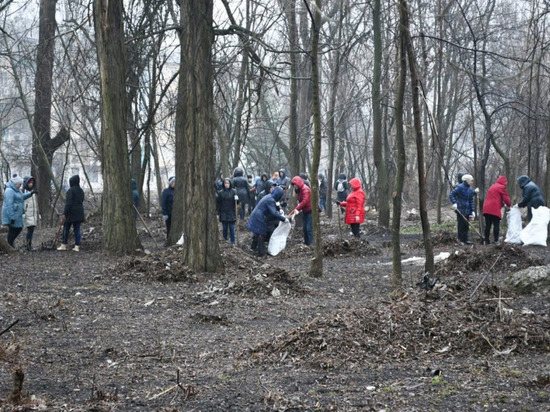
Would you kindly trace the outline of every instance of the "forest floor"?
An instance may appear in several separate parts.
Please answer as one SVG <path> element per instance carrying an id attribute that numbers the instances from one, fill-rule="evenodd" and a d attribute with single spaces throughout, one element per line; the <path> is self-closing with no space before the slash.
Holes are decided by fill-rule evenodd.
<path id="1" fill-rule="evenodd" d="M 148 252 L 140 256 L 116 258 L 103 255 L 100 250 L 101 224 L 92 220 L 85 223 L 81 252 L 49 250 L 54 229 L 37 230 L 35 244 L 39 250 L 31 253 L 23 250 L 24 231 L 17 240 L 20 250 L 16 256 L 0 255 L 0 332 L 19 321 L 0 337 L 0 411 L 315 411 L 538 411 L 550 409 L 550 297 L 541 294 L 519 295 L 508 289 L 503 280 L 520 269 L 550 263 L 547 248 L 513 246 L 502 244 L 464 246 L 456 242 L 453 230 L 433 232 L 435 256 L 450 256 L 437 264 L 436 285 L 429 293 L 416 286 L 423 276 L 421 235 L 402 235 L 404 295 L 391 299 L 391 250 L 388 233 L 375 226 L 375 217 L 370 215 L 361 240 L 353 240 L 346 225 L 341 236 L 336 220 L 323 220 L 324 276 L 318 279 L 307 276 L 313 249 L 302 244 L 301 229 L 295 228 L 285 250 L 275 257 L 257 258 L 249 250 L 250 234 L 239 224 L 237 248 L 220 241 L 226 269 L 225 274 L 194 273 L 182 265 L 180 246 L 165 248 L 162 219 L 148 220 L 158 248 L 139 222 L 140 239 Z M 24 374 L 20 402 L 13 406 L 14 375 L 20 377 Z M 419 221 L 403 223 L 419 228 Z"/>

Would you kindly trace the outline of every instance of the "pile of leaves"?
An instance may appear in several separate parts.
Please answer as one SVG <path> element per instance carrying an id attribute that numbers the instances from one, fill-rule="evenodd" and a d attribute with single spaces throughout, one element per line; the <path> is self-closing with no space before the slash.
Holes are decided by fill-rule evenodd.
<path id="1" fill-rule="evenodd" d="M 438 276 L 442 276 L 460 273 L 483 272 L 485 273 L 490 272 L 512 273 L 533 266 L 538 266 L 544 264 L 543 260 L 536 256 L 532 256 L 524 249 L 520 246 L 507 244 L 498 244 L 493 246 L 484 246 L 477 248 L 458 250 L 447 259 L 437 265 L 436 272 Z"/>
<path id="2" fill-rule="evenodd" d="M 372 364 L 403 361 L 412 358 L 460 356 L 467 356 L 472 352 L 490 355 L 505 356 L 513 352 L 528 353 L 546 353 L 550 348 L 550 320 L 548 313 L 536 314 L 526 308 L 512 309 L 508 299 L 495 298 L 494 291 L 484 287 L 476 291 L 475 300 L 468 299 L 474 282 L 459 290 L 452 291 L 444 287 L 435 292 L 427 299 L 423 292 L 413 292 L 397 303 L 378 299 L 364 308 L 342 310 L 330 315 L 317 317 L 312 321 L 242 353 L 244 358 L 259 363 L 290 365 L 310 364 L 315 367 L 327 369 L 363 363 Z"/>
<path id="3" fill-rule="evenodd" d="M 357 257 L 364 256 L 373 256 L 380 255 L 381 251 L 378 247 L 371 245 L 367 240 L 353 238 L 351 239 L 328 239 L 323 241 L 323 257 L 337 257 L 347 255 L 352 255 Z"/>

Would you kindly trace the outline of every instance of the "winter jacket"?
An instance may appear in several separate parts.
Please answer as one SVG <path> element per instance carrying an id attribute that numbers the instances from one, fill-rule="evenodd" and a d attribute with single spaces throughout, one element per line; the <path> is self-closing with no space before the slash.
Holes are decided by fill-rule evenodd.
<path id="1" fill-rule="evenodd" d="M 365 194 L 363 190 L 359 179 L 355 178 L 352 178 L 349 183 L 352 191 L 348 196 L 346 201 L 340 203 L 340 206 L 346 208 L 345 224 L 364 223 L 365 213 L 364 205 L 365 203 Z"/>
<path id="2" fill-rule="evenodd" d="M 449 196 L 450 201 L 454 204 L 457 204 L 457 209 L 463 216 L 467 218 L 470 216 L 472 216 L 475 211 L 474 199 L 473 198 L 474 194 L 473 190 L 468 183 L 465 181 L 455 187 L 451 192 Z"/>
<path id="3" fill-rule="evenodd" d="M 286 172 L 285 169 L 280 169 L 279 172 L 279 177 L 276 181 L 275 183 L 282 188 L 284 192 L 283 197 L 283 201 L 287 202 L 290 196 L 289 188 L 290 184 L 290 178 L 286 176 Z"/>
<path id="4" fill-rule="evenodd" d="M 310 213 L 312 209 L 311 206 L 311 189 L 308 187 L 300 176 L 296 176 L 292 178 L 291 182 L 298 190 L 297 196 L 298 204 L 294 210 L 300 211 L 306 213 Z"/>
<path id="5" fill-rule="evenodd" d="M 268 194 L 270 194 L 270 191 L 272 187 L 276 186 L 276 183 L 272 180 L 268 179 L 263 185 L 261 190 L 258 194 L 258 201 Z"/>
<path id="6" fill-rule="evenodd" d="M 346 175 L 342 173 L 343 174 L 340 174 L 338 179 L 335 183 L 334 185 L 334 189 L 337 193 L 337 200 L 341 202 L 345 201 L 348 195 L 349 191 L 349 184 L 347 180 Z"/>
<path id="7" fill-rule="evenodd" d="M 70 187 L 66 194 L 66 199 L 64 211 L 65 221 L 70 223 L 71 222 L 83 222 L 85 219 L 83 203 L 84 201 L 84 193 L 79 185 L 80 179 L 78 175 L 74 175 L 69 179 L 69 183 Z"/>
<path id="8" fill-rule="evenodd" d="M 224 179 L 230 182 L 230 188 L 224 188 L 217 192 L 216 198 L 217 206 L 217 210 L 220 222 L 236 222 L 236 211 L 235 190 L 232 188 L 230 179 Z"/>
<path id="9" fill-rule="evenodd" d="M 172 214 L 174 195 L 174 190 L 175 190 L 170 184 L 168 187 L 163 190 L 161 197 L 161 203 L 162 215 L 165 216 L 169 216 L 169 218 Z"/>
<path id="10" fill-rule="evenodd" d="M 39 217 L 38 206 L 38 202 L 35 196 L 31 196 L 24 200 L 24 212 L 23 217 L 24 227 L 28 227 L 37 226 Z M 29 181 L 36 180 L 31 176 L 25 176 L 24 178 L 23 189 L 28 193 L 32 191 L 32 188 L 29 188 L 28 185 Z"/>
<path id="11" fill-rule="evenodd" d="M 523 191 L 523 197 L 522 201 L 517 205 L 520 207 L 531 207 L 536 209 L 540 206 L 544 206 L 545 204 L 541 189 L 533 182 L 532 182 L 528 176 L 523 175 L 518 178 L 518 184 Z"/>
<path id="12" fill-rule="evenodd" d="M 496 216 L 500 219 L 502 218 L 502 214 L 501 209 L 505 206 L 511 206 L 511 200 L 507 192 L 506 187 L 508 182 L 506 176 L 499 176 L 496 181 L 489 189 L 485 200 L 483 206 L 483 215 L 489 215 Z"/>
<path id="13" fill-rule="evenodd" d="M 328 186 L 327 185 L 327 181 L 324 175 L 325 174 L 320 173 L 319 176 L 319 195 L 320 199 L 326 199 L 327 195 Z"/>
<path id="14" fill-rule="evenodd" d="M 271 194 L 264 196 L 259 202 L 253 210 L 248 221 L 247 228 L 255 234 L 265 236 L 266 234 L 266 216 L 271 216 L 281 221 L 285 222 L 285 217 L 278 212 L 276 204 L 283 196 L 283 191 L 281 187 L 276 187 Z"/>
<path id="15" fill-rule="evenodd" d="M 2 207 L 2 224 L 8 226 L 15 228 L 23 228 L 24 200 L 32 196 L 32 192 L 23 193 L 10 181 L 6 184 L 6 188 L 4 194 L 4 201 Z"/>
<path id="16" fill-rule="evenodd" d="M 249 183 L 247 179 L 244 175 L 244 171 L 239 167 L 234 170 L 234 175 L 233 179 L 232 184 L 236 191 L 239 198 L 239 202 L 242 204 L 248 204 L 251 195 Z"/>

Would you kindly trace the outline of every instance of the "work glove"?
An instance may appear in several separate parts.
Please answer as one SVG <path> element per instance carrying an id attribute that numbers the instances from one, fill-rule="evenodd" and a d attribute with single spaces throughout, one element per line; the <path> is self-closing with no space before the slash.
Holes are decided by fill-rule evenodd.
<path id="1" fill-rule="evenodd" d="M 477 186 L 474 190 L 474 191 L 476 194 L 479 193 L 479 189 Z"/>
<path id="2" fill-rule="evenodd" d="M 289 223 L 290 222 L 288 218 L 285 218 L 284 223 Z"/>
<path id="3" fill-rule="evenodd" d="M 455 211 L 456 211 L 458 206 L 457 205 L 455 202 L 452 206 L 452 210 Z"/>
<path id="4" fill-rule="evenodd" d="M 519 205 L 517 204 L 515 204 L 511 207 L 514 208 L 519 208 Z"/>
<path id="5" fill-rule="evenodd" d="M 473 219 L 471 220 L 475 219 L 476 214 L 474 213 L 476 212 L 472 212 L 470 215 L 470 219 Z"/>
<path id="6" fill-rule="evenodd" d="M 299 210 L 294 210 L 293 216 L 298 216 L 296 215 L 300 214 L 301 211 Z"/>
<path id="7" fill-rule="evenodd" d="M 164 221 L 167 221 L 169 217 L 168 215 L 164 215 L 162 216 Z"/>
<path id="8" fill-rule="evenodd" d="M 234 200 L 236 201 L 240 200 L 239 199 L 238 195 L 234 195 Z"/>

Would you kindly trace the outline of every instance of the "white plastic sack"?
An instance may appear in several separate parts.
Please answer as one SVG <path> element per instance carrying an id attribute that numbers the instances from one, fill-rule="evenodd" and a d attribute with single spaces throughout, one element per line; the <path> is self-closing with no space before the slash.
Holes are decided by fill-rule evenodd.
<path id="1" fill-rule="evenodd" d="M 283 250 L 286 246 L 286 242 L 289 234 L 291 230 L 291 223 L 279 222 L 278 226 L 271 235 L 268 246 L 268 253 L 273 256 L 275 256 Z"/>
<path id="2" fill-rule="evenodd" d="M 521 210 L 517 207 L 512 207 L 507 213 L 507 220 L 508 226 L 505 241 L 506 243 L 519 244 L 521 243 L 520 234 L 522 230 Z"/>
<path id="3" fill-rule="evenodd" d="M 524 245 L 537 245 L 546 247 L 546 243 L 548 228 L 548 224 L 550 221 L 550 209 L 542 206 L 536 209 L 532 208 L 533 217 L 529 224 L 521 231 L 520 238 Z"/>

